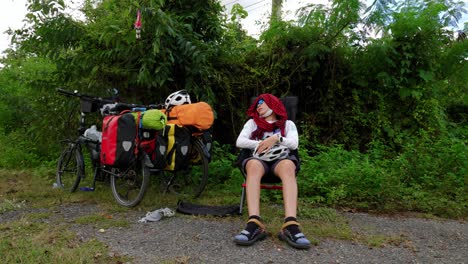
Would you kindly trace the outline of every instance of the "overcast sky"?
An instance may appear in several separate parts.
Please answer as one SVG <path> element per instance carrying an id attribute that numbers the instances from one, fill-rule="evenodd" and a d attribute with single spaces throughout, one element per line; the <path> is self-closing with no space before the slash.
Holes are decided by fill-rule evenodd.
<path id="1" fill-rule="evenodd" d="M 21 28 L 22 24 L 22 20 L 27 11 L 25 6 L 26 0 L 1 0 L 0 7 L 0 31 L 1 35 L 0 42 L 0 52 L 2 52 L 8 47 L 10 40 L 9 36 L 4 32 L 10 28 L 16 29 Z"/>
<path id="2" fill-rule="evenodd" d="M 237 3 L 243 6 L 245 10 L 249 13 L 248 17 L 242 21 L 244 29 L 252 36 L 257 37 L 263 25 L 268 22 L 269 13 L 271 12 L 271 0 L 221 0 L 221 3 L 225 5 L 227 10 Z M 8 28 L 17 29 L 21 28 L 24 24 L 23 20 L 26 13 L 26 6 L 27 0 L 0 0 L 0 55 L 9 46 L 10 38 L 5 32 Z M 309 3 L 324 4 L 329 2 L 326 0 L 283 0 L 283 19 L 288 20 L 293 19 L 295 12 L 299 7 L 304 6 Z M 71 4 L 75 9 L 83 0 L 65 0 L 66 4 Z M 465 15 L 463 20 L 465 23 L 468 19 L 467 14 Z M 463 22 L 458 26 L 463 29 Z"/>
<path id="3" fill-rule="evenodd" d="M 271 10 L 271 6 L 272 0 L 224 0 L 220 1 L 225 5 L 227 13 L 229 12 L 234 4 L 241 4 L 248 13 L 248 17 L 242 20 L 243 26 L 245 30 L 247 30 L 248 34 L 253 36 L 258 37 L 261 31 L 262 27 L 268 23 Z M 330 1 L 326 0 L 283 0 L 283 5 L 282 7 L 283 15 L 282 19 L 287 20 L 293 19 L 295 14 L 296 10 L 301 7 L 311 3 L 318 4 L 326 4 Z"/>

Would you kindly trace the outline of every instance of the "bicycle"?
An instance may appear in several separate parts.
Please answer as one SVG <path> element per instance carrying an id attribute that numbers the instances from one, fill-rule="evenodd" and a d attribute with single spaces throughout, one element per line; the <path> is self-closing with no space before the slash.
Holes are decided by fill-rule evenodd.
<path id="1" fill-rule="evenodd" d="M 79 126 L 77 130 L 79 136 L 75 139 L 66 139 L 61 141 L 66 145 L 60 156 L 58 161 L 57 168 L 56 178 L 58 186 L 70 192 L 75 192 L 85 175 L 85 164 L 82 149 L 85 145 L 90 152 L 91 161 L 94 166 L 98 160 L 99 146 L 100 144 L 98 140 L 93 139 L 83 136 L 86 129 L 86 114 L 97 111 L 104 103 L 113 103 L 113 101 L 85 95 L 81 95 L 77 91 L 72 92 L 61 89 L 57 89 L 58 92 L 66 96 L 71 96 L 80 98 L 80 115 Z M 94 191 L 94 186 L 89 189 Z M 82 190 L 87 190 L 86 187 Z"/>
<path id="2" fill-rule="evenodd" d="M 210 150 L 211 146 L 211 133 L 207 131 L 201 131 L 187 126 L 190 131 L 190 142 L 187 166 L 181 170 L 168 170 L 164 168 L 155 168 L 149 158 L 154 153 L 149 153 L 143 149 L 138 150 L 139 156 L 126 168 L 118 168 L 102 165 L 100 159 L 100 150 L 101 142 L 87 137 L 82 133 L 85 129 L 85 120 L 86 114 L 101 107 L 111 101 L 100 98 L 59 89 L 58 92 L 68 96 L 80 97 L 81 105 L 81 111 L 80 126 L 78 130 L 78 138 L 73 140 L 65 140 L 66 146 L 59 159 L 57 167 L 57 182 L 59 186 L 72 192 L 76 191 L 85 174 L 85 164 L 82 149 L 85 145 L 90 151 L 91 162 L 94 173 L 92 188 L 83 187 L 84 190 L 94 190 L 96 179 L 109 177 L 112 193 L 116 201 L 121 205 L 128 207 L 136 206 L 143 198 L 149 185 L 149 178 L 151 174 L 160 173 L 164 184 L 164 192 L 171 192 L 183 198 L 198 198 L 206 187 L 208 180 L 208 164 L 211 158 Z M 124 110 L 145 111 L 149 109 L 159 109 L 162 105 L 151 105 L 147 106 L 119 103 L 106 114 L 115 115 Z M 156 140 L 160 132 L 154 130 L 141 128 L 139 137 L 142 143 L 146 141 Z"/>
<path id="3" fill-rule="evenodd" d="M 57 185 L 65 190 L 72 192 L 76 191 L 80 183 L 85 177 L 85 161 L 83 155 L 83 146 L 89 150 L 93 172 L 93 178 L 92 187 L 84 187 L 79 189 L 94 191 L 97 180 L 101 180 L 106 178 L 110 178 L 111 189 L 114 197 L 119 204 L 129 207 L 136 206 L 143 198 L 149 183 L 149 169 L 146 165 L 146 153 L 141 152 L 133 162 L 126 168 L 116 168 L 104 165 L 100 161 L 100 151 L 101 141 L 84 136 L 86 125 L 86 114 L 96 111 L 105 105 L 115 103 L 114 101 L 82 94 L 61 89 L 56 90 L 63 95 L 76 97 L 80 99 L 80 118 L 77 138 L 63 140 L 65 147 L 60 156 L 57 165 Z M 114 109 L 108 109 L 107 115 L 114 115 L 119 113 L 123 109 L 130 109 L 141 106 L 130 104 L 118 103 Z"/>

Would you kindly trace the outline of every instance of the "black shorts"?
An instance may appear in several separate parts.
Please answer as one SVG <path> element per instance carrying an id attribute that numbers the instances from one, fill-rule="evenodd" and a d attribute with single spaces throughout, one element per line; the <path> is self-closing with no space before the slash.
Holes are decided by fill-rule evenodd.
<path id="1" fill-rule="evenodd" d="M 242 165 L 242 167 L 245 171 L 245 167 L 248 161 L 254 159 L 255 159 L 261 162 L 263 166 L 265 171 L 265 175 L 268 175 L 269 173 L 273 174 L 275 168 L 281 160 L 283 160 L 283 159 L 277 160 L 267 162 L 254 157 L 250 157 L 243 160 Z M 285 158 L 286 159 L 290 160 L 295 164 L 296 170 L 295 168 L 296 173 L 296 175 L 300 168 L 300 164 L 296 156 L 294 155 L 289 155 L 289 156 Z"/>

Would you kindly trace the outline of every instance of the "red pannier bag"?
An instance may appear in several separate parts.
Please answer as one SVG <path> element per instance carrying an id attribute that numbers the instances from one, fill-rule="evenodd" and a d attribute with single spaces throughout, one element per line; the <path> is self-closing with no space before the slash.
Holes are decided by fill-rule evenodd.
<path id="1" fill-rule="evenodd" d="M 100 158 L 102 164 L 120 168 L 129 166 L 136 158 L 138 142 L 138 127 L 135 118 L 132 114 L 127 112 L 119 115 L 113 115 L 104 117 L 102 129 L 102 138 Z"/>
<path id="2" fill-rule="evenodd" d="M 159 156 L 157 152 L 155 151 L 156 149 L 156 143 L 158 136 L 158 135 L 157 131 L 151 130 L 144 130 L 143 128 L 143 137 L 140 141 L 139 146 L 140 149 L 146 153 L 152 162 Z"/>

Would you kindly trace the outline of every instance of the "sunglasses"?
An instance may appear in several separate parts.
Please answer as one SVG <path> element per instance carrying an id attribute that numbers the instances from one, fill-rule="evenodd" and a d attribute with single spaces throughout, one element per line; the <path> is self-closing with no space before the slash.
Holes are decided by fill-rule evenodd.
<path id="1" fill-rule="evenodd" d="M 262 99 L 260 99 L 257 104 L 257 107 L 265 102 L 264 101 L 263 99 Z"/>

